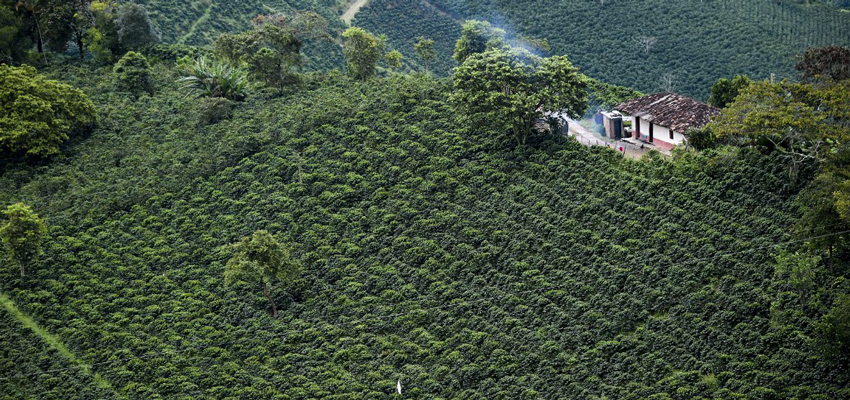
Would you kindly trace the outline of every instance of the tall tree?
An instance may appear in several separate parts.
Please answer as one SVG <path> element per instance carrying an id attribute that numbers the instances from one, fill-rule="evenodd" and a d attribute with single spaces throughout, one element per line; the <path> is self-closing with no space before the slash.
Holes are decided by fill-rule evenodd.
<path id="1" fill-rule="evenodd" d="M 46 79 L 37 73 L 34 67 L 25 66 L 18 68 L 0 64 L 0 106 L 0 149 L 43 157 L 59 153 L 59 145 L 68 139 L 70 135 L 92 126 L 96 121 L 96 111 L 94 105 L 82 91 L 57 81 Z"/>
<path id="2" fill-rule="evenodd" d="M 343 34 L 344 40 L 344 47 L 343 51 L 347 61 L 347 68 L 349 73 L 353 78 L 364 81 L 375 74 L 377 62 L 384 50 L 385 40 L 383 37 L 377 37 L 362 28 L 356 27 L 349 27 Z"/>
<path id="3" fill-rule="evenodd" d="M 104 1 L 93 1 L 90 7 L 90 11 L 93 21 L 92 25 L 86 32 L 85 41 L 97 61 L 104 63 L 112 63 L 116 57 L 124 53 L 119 39 L 118 14 L 118 7 L 110 0 Z"/>
<path id="4" fill-rule="evenodd" d="M 300 273 L 302 267 L 291 258 L 289 250 L 278 242 L 268 231 L 259 230 L 249 237 L 245 237 L 239 242 L 233 245 L 233 255 L 227 263 L 224 275 L 226 285 L 231 285 L 239 280 L 262 283 L 263 293 L 269 302 L 273 312 L 273 318 L 277 318 L 277 307 L 270 292 L 270 287 L 273 282 L 278 281 L 288 282 Z"/>
<path id="5" fill-rule="evenodd" d="M 136 94 L 143 92 L 152 93 L 151 69 L 149 64 L 144 55 L 136 52 L 130 51 L 123 56 L 113 67 L 113 71 L 120 87 Z"/>
<path id="6" fill-rule="evenodd" d="M 525 144 L 537 120 L 543 118 L 547 111 L 557 112 L 573 118 L 581 117 L 586 107 L 588 81 L 569 61 L 566 56 L 558 56 L 545 59 L 528 54 L 521 50 L 490 49 L 482 53 L 472 54 L 456 69 L 452 79 L 454 84 L 453 102 L 459 111 L 468 117 L 474 126 L 487 127 L 496 131 L 510 134 L 519 146 Z"/>
<path id="7" fill-rule="evenodd" d="M 842 46 L 829 46 L 827 47 L 807 49 L 796 65 L 796 69 L 804 80 L 811 80 L 830 79 L 836 81 L 850 79 L 850 49 Z"/>
<path id="8" fill-rule="evenodd" d="M 119 8 L 117 24 L 118 24 L 118 37 L 121 45 L 129 49 L 137 49 L 146 45 L 151 44 L 158 43 L 160 39 L 150 20 L 147 12 L 144 6 L 133 3 L 124 3 Z"/>
<path id="9" fill-rule="evenodd" d="M 399 71 L 402 67 L 402 63 L 403 57 L 402 53 L 396 50 L 388 52 L 384 55 L 384 59 L 388 66 L 395 71 Z"/>
<path id="10" fill-rule="evenodd" d="M 423 36 L 420 36 L 414 46 L 414 50 L 417 56 L 425 65 L 425 71 L 428 72 L 430 67 L 430 62 L 436 58 L 436 52 L 434 49 L 434 40 Z"/>
<path id="11" fill-rule="evenodd" d="M 814 327 L 814 334 L 813 347 L 830 361 L 846 369 L 850 364 L 850 295 L 843 294 L 839 296 L 835 301 L 833 306 L 829 313 L 822 316 L 821 320 L 816 323 Z"/>
<path id="12" fill-rule="evenodd" d="M 721 78 L 711 87 L 710 95 L 708 99 L 708 104 L 720 108 L 725 108 L 735 100 L 735 99 L 743 89 L 750 85 L 751 81 L 748 77 L 739 75 L 731 79 Z"/>
<path id="13" fill-rule="evenodd" d="M 0 237 L 7 251 L 8 256 L 19 265 L 21 277 L 25 276 L 26 269 L 42 252 L 42 244 L 47 231 L 44 221 L 28 206 L 22 203 L 17 203 L 9 206 L 2 212 L 7 222 L 0 227 Z"/>
<path id="14" fill-rule="evenodd" d="M 482 53 L 490 48 L 504 48 L 506 44 L 505 37 L 505 31 L 494 27 L 488 21 L 468 20 L 462 25 L 460 38 L 456 42 L 454 53 L 454 58 L 458 64 L 462 64 L 470 55 L 475 54 Z"/>
<path id="15" fill-rule="evenodd" d="M 0 6 L 0 63 L 6 63 L 10 64 L 23 58 L 25 51 L 29 49 L 32 43 L 26 33 L 26 26 L 23 18 L 11 9 Z"/>
<path id="16" fill-rule="evenodd" d="M 297 69 L 302 65 L 303 59 L 301 52 L 303 44 L 307 41 L 318 39 L 329 40 L 330 36 L 327 29 L 327 21 L 315 12 L 301 11 L 289 14 L 278 13 L 258 16 L 254 21 L 253 30 L 236 34 L 221 34 L 215 42 L 215 54 L 235 66 L 245 63 L 252 77 L 271 86 L 282 90 L 286 85 L 298 81 Z"/>

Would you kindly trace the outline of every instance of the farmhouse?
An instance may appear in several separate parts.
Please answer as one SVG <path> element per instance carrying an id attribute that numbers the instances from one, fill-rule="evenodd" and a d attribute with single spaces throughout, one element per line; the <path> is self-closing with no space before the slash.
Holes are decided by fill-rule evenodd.
<path id="1" fill-rule="evenodd" d="M 678 94 L 667 92 L 662 92 L 638 98 L 624 102 L 614 107 L 614 111 L 603 113 L 604 126 L 609 137 L 617 138 L 630 137 L 652 144 L 660 148 L 669 149 L 686 142 L 685 132 L 691 128 L 699 128 L 707 124 L 711 117 L 720 114 L 720 109 Z"/>

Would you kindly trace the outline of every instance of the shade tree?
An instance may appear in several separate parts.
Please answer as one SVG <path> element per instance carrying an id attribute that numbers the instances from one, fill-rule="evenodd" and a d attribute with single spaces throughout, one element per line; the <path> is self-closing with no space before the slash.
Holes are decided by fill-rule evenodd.
<path id="1" fill-rule="evenodd" d="M 273 318 L 277 318 L 278 310 L 269 286 L 278 281 L 286 283 L 290 281 L 300 273 L 301 265 L 292 259 L 288 248 L 278 242 L 276 238 L 267 231 L 259 229 L 250 236 L 246 236 L 232 246 L 233 254 L 226 265 L 224 276 L 226 285 L 232 285 L 239 281 L 246 281 L 262 285 L 263 294 L 269 302 L 272 309 Z"/>
<path id="2" fill-rule="evenodd" d="M 455 88 L 451 98 L 454 105 L 465 116 L 473 126 L 491 129 L 496 132 L 509 134 L 519 146 L 526 143 L 536 121 L 544 117 L 547 111 L 557 112 L 572 118 L 578 118 L 583 114 L 587 104 L 587 81 L 570 62 L 566 56 L 540 58 L 519 50 L 505 50 L 493 48 L 482 53 L 472 54 L 456 69 L 452 79 Z"/>
<path id="3" fill-rule="evenodd" d="M 4 99 L 0 104 L 0 149 L 40 157 L 50 156 L 60 152 L 59 145 L 68 140 L 72 134 L 79 133 L 95 124 L 96 120 L 96 111 L 94 105 L 82 91 L 69 85 L 45 78 L 37 73 L 35 68 L 29 66 L 15 67 L 0 64 L 0 98 Z"/>
<path id="4" fill-rule="evenodd" d="M 8 257 L 19 265 L 21 277 L 25 276 L 27 267 L 42 253 L 42 245 L 47 232 L 45 223 L 29 206 L 23 203 L 16 203 L 7 207 L 2 213 L 5 218 L 6 222 L 0 226 L 0 240 L 3 244 Z"/>

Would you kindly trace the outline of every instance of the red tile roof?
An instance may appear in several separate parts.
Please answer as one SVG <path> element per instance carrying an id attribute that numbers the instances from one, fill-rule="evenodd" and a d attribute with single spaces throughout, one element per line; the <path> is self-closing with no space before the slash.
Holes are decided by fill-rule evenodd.
<path id="1" fill-rule="evenodd" d="M 698 128 L 706 125 L 711 117 L 720 114 L 720 109 L 678 94 L 667 92 L 662 92 L 630 100 L 617 105 L 614 109 L 651 122 L 655 124 L 667 127 L 677 132 L 683 133 L 689 128 Z"/>

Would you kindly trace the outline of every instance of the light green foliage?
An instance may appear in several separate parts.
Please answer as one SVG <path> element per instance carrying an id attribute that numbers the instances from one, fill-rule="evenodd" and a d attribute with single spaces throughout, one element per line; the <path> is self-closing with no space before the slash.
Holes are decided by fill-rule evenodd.
<path id="1" fill-rule="evenodd" d="M 334 73 L 305 75 L 302 90 L 254 98 L 236 105 L 229 119 L 201 126 L 196 119 L 202 100 L 185 98 L 176 85 L 160 85 L 153 96 L 136 97 L 110 89 L 102 71 L 60 66 L 43 70 L 94 93 L 103 124 L 64 158 L 48 164 L 9 161 L 0 168 L 0 201 L 37 198 L 38 212 L 52 221 L 38 286 L 15 279 L 15 268 L 0 268 L 0 288 L 46 329 L 58 335 L 127 399 L 390 398 L 399 377 L 407 399 L 612 399 L 845 398 L 850 378 L 808 346 L 814 325 L 839 293 L 850 291 L 841 261 L 820 276 L 805 308 L 776 329 L 771 327 L 769 306 L 778 292 L 772 285 L 773 246 L 793 239 L 787 231 L 799 215 L 793 201 L 800 188 L 788 182 L 783 158 L 746 148 L 688 154 L 690 168 L 659 158 L 637 163 L 601 147 L 588 148 L 556 135 L 541 136 L 534 146 L 508 147 L 459 120 L 450 102 L 451 81 L 421 74 L 353 81 Z M 52 399 L 112 399 L 74 369 L 36 375 L 46 369 L 67 366 L 16 330 L 7 335 L 0 361 L 10 372 L 35 375 L 0 383 L 0 397 Z M 222 281 L 233 243 L 259 229 L 272 232 L 306 268 L 285 288 L 275 283 L 273 300 L 284 304 L 276 321 L 269 320 L 259 280 L 226 287 Z M 781 304 L 803 309 L 791 288 Z M 156 67 L 163 79 L 180 73 L 164 63 Z"/>
<path id="2" fill-rule="evenodd" d="M 9 205 L 2 213 L 6 222 L 0 225 L 0 240 L 3 244 L 8 257 L 20 266 L 20 276 L 25 276 L 25 268 L 42 254 L 42 246 L 47 230 L 43 220 L 28 206 L 22 203 Z"/>
<path id="3" fill-rule="evenodd" d="M 460 38 L 457 40 L 454 51 L 454 58 L 457 63 L 461 64 L 471 55 L 484 52 L 488 49 L 495 48 L 502 48 L 506 45 L 505 40 L 505 31 L 501 29 L 493 27 L 488 21 L 468 20 L 462 26 Z"/>
<path id="4" fill-rule="evenodd" d="M 344 54 L 346 58 L 348 74 L 353 78 L 364 81 L 375 74 L 376 64 L 380 57 L 384 49 L 384 39 L 373 35 L 361 28 L 357 27 L 350 27 L 343 33 L 344 41 Z"/>
<path id="5" fill-rule="evenodd" d="M 121 4 L 119 8 L 117 21 L 118 31 L 118 38 L 121 45 L 129 49 L 138 49 L 147 45 L 158 43 L 160 39 L 158 33 L 153 27 L 145 7 L 135 3 L 129 2 Z"/>
<path id="6" fill-rule="evenodd" d="M 720 108 L 724 108 L 733 102 L 740 92 L 752 82 L 748 77 L 738 75 L 731 79 L 723 78 L 719 79 L 711 88 L 711 93 L 708 99 L 708 104 Z"/>
<path id="7" fill-rule="evenodd" d="M 151 78 L 151 68 L 147 60 L 144 55 L 132 51 L 125 54 L 116 64 L 113 68 L 113 72 L 119 84 L 119 87 L 134 93 L 146 92 L 150 93 L 153 90 Z"/>
<path id="8" fill-rule="evenodd" d="M 838 297 L 829 313 L 825 314 L 816 325 L 813 344 L 815 349 L 830 360 L 839 364 L 844 368 L 847 368 L 850 361 L 850 295 L 845 294 Z"/>
<path id="9" fill-rule="evenodd" d="M 402 63 L 403 57 L 402 53 L 396 50 L 388 52 L 383 56 L 385 61 L 389 67 L 396 71 L 400 70 L 402 67 Z"/>
<path id="10" fill-rule="evenodd" d="M 101 63 L 112 63 L 114 59 L 124 51 L 119 41 L 118 14 L 118 9 L 114 2 L 110 1 L 93 1 L 90 6 L 90 12 L 92 16 L 93 22 L 86 32 L 85 42 L 97 61 Z"/>
<path id="11" fill-rule="evenodd" d="M 95 107 L 83 92 L 66 84 L 46 79 L 37 73 L 34 67 L 24 66 L 19 68 L 6 65 L 0 65 L 0 112 L 0 149 L 15 152 L 21 152 L 33 156 L 46 157 L 60 152 L 59 145 L 69 139 L 70 135 L 81 131 L 95 124 Z"/>
<path id="12" fill-rule="evenodd" d="M 430 71 L 430 63 L 434 60 L 436 56 L 436 52 L 434 48 L 434 40 L 432 39 L 420 36 L 414 46 L 414 50 L 416 54 L 420 61 L 424 63 L 426 72 Z"/>
<path id="13" fill-rule="evenodd" d="M 177 81 L 182 84 L 181 88 L 188 96 L 205 97 L 221 97 L 235 101 L 243 101 L 248 94 L 250 89 L 247 73 L 243 70 L 204 56 L 194 59 L 181 59 L 179 65 L 183 76 Z"/>
<path id="14" fill-rule="evenodd" d="M 492 49 L 481 53 L 472 54 L 456 70 L 453 77 L 454 89 L 452 100 L 458 110 L 469 118 L 472 126 L 491 129 L 494 134 L 507 133 L 515 139 L 518 145 L 525 144 L 532 131 L 535 121 L 543 117 L 545 111 L 560 111 L 573 118 L 579 118 L 585 111 L 587 99 L 587 81 L 569 61 L 565 55 L 542 59 L 520 51 Z"/>
<path id="15" fill-rule="evenodd" d="M 301 265 L 292 260 L 288 249 L 280 244 L 268 231 L 258 230 L 249 237 L 245 237 L 239 242 L 233 245 L 233 255 L 226 264 L 224 276 L 226 285 L 231 285 L 238 281 L 248 281 L 262 284 L 264 292 L 270 303 L 273 311 L 273 317 L 277 318 L 277 309 L 272 297 L 269 293 L 269 286 L 276 281 L 289 282 L 301 272 Z"/>

